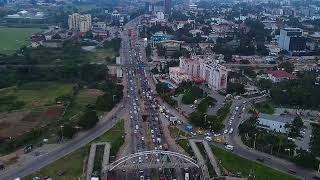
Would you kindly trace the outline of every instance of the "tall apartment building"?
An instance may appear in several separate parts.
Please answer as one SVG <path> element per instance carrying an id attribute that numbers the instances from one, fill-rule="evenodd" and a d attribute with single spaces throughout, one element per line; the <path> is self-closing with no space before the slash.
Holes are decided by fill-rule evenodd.
<path id="1" fill-rule="evenodd" d="M 280 30 L 280 35 L 278 41 L 278 46 L 282 49 L 286 50 L 290 52 L 295 51 L 302 51 L 306 49 L 306 41 L 305 37 L 302 36 L 303 32 L 302 29 L 298 28 L 284 28 Z"/>
<path id="2" fill-rule="evenodd" d="M 226 67 L 221 65 L 217 63 L 213 60 L 208 60 L 200 63 L 200 78 L 204 80 L 207 84 L 209 88 L 215 90 L 226 89 L 227 87 L 227 75 L 228 71 Z"/>
<path id="3" fill-rule="evenodd" d="M 165 14 L 170 15 L 171 13 L 171 4 L 172 4 L 171 0 L 165 0 L 164 2 L 164 6 Z"/>
<path id="4" fill-rule="evenodd" d="M 91 30 L 92 26 L 92 24 L 91 15 L 89 14 L 82 15 L 77 13 L 75 13 L 71 15 L 70 14 L 68 20 L 69 30 L 84 32 L 87 32 Z"/>
<path id="5" fill-rule="evenodd" d="M 171 80 L 178 84 L 186 80 L 198 82 L 205 82 L 210 89 L 214 90 L 227 89 L 227 79 L 228 71 L 226 67 L 217 63 L 219 60 L 223 59 L 223 55 L 214 55 L 206 57 L 200 56 L 195 56 L 191 58 L 180 58 L 179 67 L 169 67 L 169 75 Z"/>

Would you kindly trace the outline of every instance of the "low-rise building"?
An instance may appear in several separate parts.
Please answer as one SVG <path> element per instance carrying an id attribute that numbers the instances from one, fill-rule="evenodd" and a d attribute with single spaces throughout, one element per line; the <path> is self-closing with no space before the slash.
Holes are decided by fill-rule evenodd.
<path id="1" fill-rule="evenodd" d="M 268 77 L 273 83 L 277 83 L 285 80 L 290 80 L 297 79 L 296 76 L 293 75 L 285 71 L 281 70 L 274 70 L 272 71 L 268 71 L 267 73 Z"/>
<path id="2" fill-rule="evenodd" d="M 272 115 L 268 114 L 260 113 L 258 119 L 258 127 L 271 131 L 282 133 L 284 133 L 288 132 L 288 129 L 286 128 L 286 124 L 290 124 L 293 120 L 294 119 L 286 116 L 276 115 Z"/>
<path id="3" fill-rule="evenodd" d="M 187 73 L 182 70 L 178 67 L 170 67 L 169 70 L 169 77 L 174 83 L 179 84 L 183 82 L 184 81 L 188 81 L 189 79 L 189 77 Z"/>

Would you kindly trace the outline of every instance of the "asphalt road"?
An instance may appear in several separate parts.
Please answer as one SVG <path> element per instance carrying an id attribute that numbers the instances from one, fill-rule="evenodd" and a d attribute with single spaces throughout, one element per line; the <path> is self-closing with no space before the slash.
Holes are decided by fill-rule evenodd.
<path id="1" fill-rule="evenodd" d="M 12 180 L 18 177 L 24 177 L 33 173 L 55 161 L 71 153 L 89 143 L 98 137 L 102 135 L 113 127 L 120 119 L 113 116 L 106 118 L 103 122 L 92 129 L 86 132 L 80 136 L 78 136 L 72 140 L 62 147 L 56 150 L 42 156 L 34 160 L 23 165 L 13 169 L 0 174 L 0 180 Z M 123 102 L 122 100 L 116 108 L 114 114 L 122 114 L 122 112 L 126 110 L 122 108 Z"/>
<path id="2" fill-rule="evenodd" d="M 296 173 L 291 175 L 297 176 L 302 179 L 309 179 L 311 180 L 316 175 L 316 171 L 310 171 L 297 166 L 293 163 L 283 159 L 278 158 L 269 154 L 258 151 L 254 149 L 248 147 L 243 144 L 240 138 L 238 130 L 239 125 L 250 117 L 250 113 L 249 115 L 245 110 L 241 115 L 240 111 L 241 110 L 237 111 L 233 108 L 232 107 L 231 112 L 236 112 L 235 114 L 235 118 L 232 123 L 231 126 L 230 125 L 226 123 L 226 127 L 230 126 L 234 129 L 233 133 L 231 134 L 226 134 L 228 143 L 234 146 L 234 150 L 233 153 L 250 160 L 256 161 L 258 158 L 262 158 L 266 161 L 262 162 L 257 162 L 266 165 L 274 169 L 281 171 L 285 173 L 288 173 L 289 169 L 295 171 Z M 240 110 L 242 107 L 249 108 L 251 105 L 250 100 L 246 99 L 246 103 L 237 103 L 236 106 L 238 106 Z M 260 98 L 261 101 L 264 98 Z"/>

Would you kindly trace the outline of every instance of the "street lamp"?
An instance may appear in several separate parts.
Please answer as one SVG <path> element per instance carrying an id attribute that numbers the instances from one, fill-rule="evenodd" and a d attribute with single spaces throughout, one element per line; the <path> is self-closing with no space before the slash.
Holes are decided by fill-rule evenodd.
<path id="1" fill-rule="evenodd" d="M 254 145 L 254 149 L 256 149 L 256 138 L 257 134 L 255 133 Z"/>
<path id="2" fill-rule="evenodd" d="M 62 143 L 64 141 L 63 136 L 63 127 L 65 126 L 61 125 L 60 127 L 61 131 L 61 137 Z"/>
<path id="3" fill-rule="evenodd" d="M 205 121 L 207 124 L 207 114 L 204 114 Z"/>
<path id="4" fill-rule="evenodd" d="M 116 95 L 113 95 L 113 102 L 114 104 L 114 99 Z"/>

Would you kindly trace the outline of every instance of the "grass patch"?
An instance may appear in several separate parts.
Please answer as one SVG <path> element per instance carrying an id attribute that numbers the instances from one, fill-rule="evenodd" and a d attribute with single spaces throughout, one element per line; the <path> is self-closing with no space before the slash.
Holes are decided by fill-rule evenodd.
<path id="1" fill-rule="evenodd" d="M 25 108 L 32 108 L 55 104 L 55 102 L 56 98 L 61 96 L 70 94 L 72 93 L 74 84 L 58 82 L 33 82 L 25 84 L 24 84 L 8 91 L 2 95 L 0 97 L 4 98 L 7 97 L 15 97 L 14 101 L 10 101 L 13 103 L 18 101 L 19 102 L 23 102 Z"/>
<path id="2" fill-rule="evenodd" d="M 182 131 L 178 128 L 174 126 L 169 126 L 168 130 L 169 128 L 170 136 L 173 138 L 177 138 L 188 137 L 186 138 L 191 137 L 190 135 Z"/>
<path id="3" fill-rule="evenodd" d="M 39 177 L 48 176 L 53 179 L 66 180 L 73 180 L 84 179 L 83 168 L 86 164 L 86 161 L 88 157 L 90 149 L 90 145 L 89 144 L 76 151 L 64 157 L 45 167 L 39 171 L 23 179 L 32 180 L 33 177 Z M 103 135 L 93 141 L 94 143 L 101 142 L 111 142 L 111 152 L 110 156 L 114 155 L 120 148 L 124 141 L 123 137 L 124 131 L 124 120 L 118 123 L 111 129 Z M 64 170 L 64 175 L 60 176 L 58 175 Z"/>
<path id="4" fill-rule="evenodd" d="M 209 175 L 211 177 L 216 177 L 217 175 L 214 169 L 214 168 L 211 163 L 208 156 L 206 151 L 205 150 L 203 143 L 199 142 L 196 143 L 196 144 L 200 151 L 205 161 L 206 165 L 208 169 Z"/>
<path id="5" fill-rule="evenodd" d="M 275 108 L 274 107 L 271 103 L 267 102 L 263 102 L 265 103 L 259 103 L 255 104 L 255 108 L 260 112 L 262 113 L 273 114 L 275 112 Z"/>
<path id="6" fill-rule="evenodd" d="M 275 170 L 269 167 L 265 166 L 253 161 L 251 161 L 223 150 L 213 146 L 211 146 L 212 151 L 221 163 L 224 168 L 230 172 L 234 174 L 241 174 L 242 176 L 249 177 L 249 179 L 256 179 L 263 180 L 272 179 L 291 180 L 295 180 L 299 179 L 292 176 Z"/>
<path id="7" fill-rule="evenodd" d="M 201 111 L 202 112 L 207 113 L 207 109 L 208 109 L 210 105 L 211 107 L 214 106 L 217 101 L 217 100 L 211 97 L 208 96 L 206 97 L 202 100 L 201 101 L 198 105 L 197 107 L 197 111 Z"/>
<path id="8" fill-rule="evenodd" d="M 93 54 L 90 59 L 90 61 L 96 63 L 111 64 L 115 64 L 116 62 L 115 57 L 116 59 L 117 54 L 116 53 L 112 48 L 98 48 L 100 49 L 96 49 L 93 53 L 92 51 Z"/>
<path id="9" fill-rule="evenodd" d="M 194 152 L 193 151 L 190 145 L 189 146 L 189 141 L 185 139 L 180 139 L 182 140 L 177 140 L 176 142 L 179 146 L 185 150 L 185 152 L 189 154 L 191 156 L 189 157 L 195 158 Z"/>
<path id="10" fill-rule="evenodd" d="M 97 97 L 103 94 L 104 93 L 100 91 L 95 89 L 81 89 L 75 97 L 75 98 L 70 104 L 66 113 L 63 118 L 66 120 L 70 120 L 70 118 L 73 120 L 78 118 L 83 111 L 85 110 L 88 105 L 94 105 L 96 101 Z"/>
<path id="11" fill-rule="evenodd" d="M 0 53 L 5 54 L 9 54 L 13 53 L 18 49 L 23 46 L 28 44 L 30 41 L 30 36 L 35 33 L 38 32 L 42 31 L 41 30 L 40 28 L 14 28 L 4 27 L 0 27 L 0 40 L 1 38 L 0 45 Z"/>

